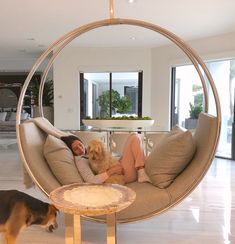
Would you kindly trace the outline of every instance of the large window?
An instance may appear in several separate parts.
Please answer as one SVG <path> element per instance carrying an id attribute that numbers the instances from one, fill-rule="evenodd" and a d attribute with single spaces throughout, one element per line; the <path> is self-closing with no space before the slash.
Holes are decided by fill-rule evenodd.
<path id="1" fill-rule="evenodd" d="M 172 126 L 178 124 L 189 129 L 195 128 L 197 120 L 196 116 L 193 116 L 200 110 L 203 103 L 203 92 L 200 79 L 193 65 L 186 65 L 185 66 L 173 67 L 172 72 L 173 76 L 172 87 L 173 94 L 172 99 L 172 111 L 171 122 Z M 221 105 L 222 115 L 222 126 L 220 139 L 216 155 L 227 158 L 232 158 L 232 139 L 235 135 L 232 136 L 232 126 L 234 118 L 234 102 L 235 80 L 235 60 L 228 60 L 224 61 L 208 62 L 206 64 L 211 73 L 218 91 Z M 209 89 L 209 113 L 214 114 L 215 108 L 212 93 Z"/>
<path id="2" fill-rule="evenodd" d="M 124 116 L 122 115 L 131 116 L 142 116 L 142 72 L 114 72 L 112 73 L 80 73 L 80 77 L 81 113 L 81 119 L 82 119 L 88 116 L 92 118 L 100 117 L 103 118 L 107 117 Z"/>

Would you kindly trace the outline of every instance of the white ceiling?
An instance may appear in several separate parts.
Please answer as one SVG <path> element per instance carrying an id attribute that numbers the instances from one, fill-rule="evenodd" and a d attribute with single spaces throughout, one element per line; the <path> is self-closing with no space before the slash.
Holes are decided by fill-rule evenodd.
<path id="1" fill-rule="evenodd" d="M 50 44 L 63 35 L 75 28 L 88 23 L 99 20 L 109 18 L 108 5 L 109 7 L 109 0 L 20 0 L 0 0 L 0 57 L 37 56 Z M 114 0 L 115 17 L 120 18 L 125 18 L 138 19 L 158 25 L 171 31 L 186 41 L 206 37 L 220 35 L 226 33 L 235 32 L 235 0 L 181 0 L 177 1 L 171 0 L 136 0 L 135 4 L 131 4 L 126 0 Z M 155 46 L 164 45 L 169 42 L 154 32 L 137 27 L 118 26 L 114 27 L 109 26 L 94 30 L 79 37 L 72 45 L 101 47 L 126 46 Z M 136 37 L 136 40 L 131 40 L 131 37 Z"/>

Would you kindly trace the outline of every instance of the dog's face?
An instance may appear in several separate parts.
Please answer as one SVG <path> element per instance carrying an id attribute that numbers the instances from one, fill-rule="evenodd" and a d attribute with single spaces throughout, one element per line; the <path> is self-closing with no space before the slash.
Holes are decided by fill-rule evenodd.
<path id="1" fill-rule="evenodd" d="M 48 212 L 46 217 L 41 223 L 42 227 L 46 229 L 48 232 L 52 232 L 54 230 L 58 228 L 58 225 L 56 220 L 58 209 L 56 209 L 54 205 L 49 204 L 48 208 Z"/>
<path id="2" fill-rule="evenodd" d="M 107 168 L 105 164 L 106 153 L 106 149 L 104 143 L 101 141 L 97 140 L 93 140 L 88 144 L 87 153 L 88 151 L 89 162 L 92 170 L 96 173 L 100 173 L 106 170 Z"/>
<path id="3" fill-rule="evenodd" d="M 105 147 L 104 145 L 101 141 L 97 140 L 91 140 L 88 146 L 87 152 L 88 150 L 88 155 L 90 160 L 100 160 L 104 159 L 106 150 L 105 151 Z"/>

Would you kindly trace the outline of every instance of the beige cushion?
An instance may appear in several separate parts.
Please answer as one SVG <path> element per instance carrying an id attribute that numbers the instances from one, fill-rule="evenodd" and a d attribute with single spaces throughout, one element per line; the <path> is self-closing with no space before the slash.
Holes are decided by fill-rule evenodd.
<path id="1" fill-rule="evenodd" d="M 71 151 L 66 145 L 63 141 L 51 135 L 48 135 L 43 149 L 44 155 L 53 173 L 62 185 L 69 184 L 77 182 L 79 183 L 83 182 L 83 181 L 75 165 L 74 158 L 74 157 Z"/>
<path id="2" fill-rule="evenodd" d="M 56 138 L 60 138 L 62 136 L 66 136 L 70 134 L 65 132 L 64 132 L 58 129 L 51 124 L 46 118 L 42 117 L 35 117 L 37 118 L 33 118 L 32 121 L 43 131 L 47 134 L 55 136 Z"/>
<path id="3" fill-rule="evenodd" d="M 94 139 L 98 139 L 104 142 L 105 143 L 106 143 L 107 137 L 107 132 L 103 132 L 89 131 L 77 131 L 75 134 L 82 142 L 85 146 L 88 146 L 89 142 Z"/>
<path id="4" fill-rule="evenodd" d="M 164 137 L 156 146 L 149 155 L 146 160 L 146 171 L 154 185 L 160 188 L 165 188 L 169 186 L 173 181 L 183 170 L 191 160 L 195 152 L 196 147 L 190 131 L 183 131 L 178 128 L 174 128 L 170 134 Z"/>
<path id="5" fill-rule="evenodd" d="M 196 144 L 196 152 L 191 161 L 187 167 L 174 181 L 167 189 L 171 197 L 172 202 L 180 201 L 194 189 L 199 183 L 203 178 L 211 163 L 214 158 L 215 143 L 218 131 L 217 132 L 217 128 L 218 118 L 211 115 L 204 113 L 200 113 L 195 134 L 192 136 Z"/>
<path id="6" fill-rule="evenodd" d="M 33 176 L 32 180 L 36 181 L 36 182 L 45 193 L 50 194 L 51 191 L 57 188 L 61 185 L 56 178 L 50 169 L 48 164 L 43 154 L 43 147 L 46 140 L 46 134 L 41 130 L 32 122 L 28 121 L 20 124 L 20 140 L 22 148 L 24 159 L 25 157 L 25 168 L 29 174 Z M 25 173 L 24 176 L 24 182 L 26 185 L 26 187 L 30 187 L 32 185 L 29 179 Z"/>
<path id="7" fill-rule="evenodd" d="M 123 210 L 117 213 L 117 221 L 120 222 L 136 221 L 142 219 L 144 215 L 145 216 L 152 217 L 156 210 L 160 212 L 167 207 L 170 203 L 170 198 L 167 190 L 165 189 L 160 189 L 156 187 L 149 183 L 144 183 L 134 182 L 132 183 L 128 183 L 126 186 L 132 189 L 136 194 L 136 198 L 134 202 L 129 206 Z M 95 218 L 102 219 L 106 220 L 106 216 L 98 216 Z"/>

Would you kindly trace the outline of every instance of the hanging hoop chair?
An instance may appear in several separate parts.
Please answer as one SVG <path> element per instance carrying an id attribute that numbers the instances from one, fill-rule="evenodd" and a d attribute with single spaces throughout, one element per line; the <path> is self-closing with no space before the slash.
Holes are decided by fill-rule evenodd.
<path id="1" fill-rule="evenodd" d="M 46 131 L 52 131 L 56 135 L 62 133 L 55 128 L 47 121 L 46 130 L 41 130 L 33 120 L 26 123 L 20 123 L 20 115 L 22 110 L 22 106 L 26 90 L 34 74 L 45 59 L 52 53 L 42 75 L 39 94 L 39 107 L 41 119 L 44 117 L 42 107 L 42 99 L 43 87 L 48 73 L 56 58 L 63 49 L 74 39 L 82 34 L 94 29 L 105 26 L 124 25 L 129 25 L 142 27 L 161 34 L 173 42 L 188 56 L 195 68 L 201 80 L 204 94 L 204 111 L 200 116 L 194 136 L 196 144 L 196 152 L 188 166 L 178 175 L 171 185 L 164 189 L 160 189 L 148 183 L 135 183 L 126 184 L 135 191 L 137 195 L 136 201 L 130 207 L 117 214 L 117 223 L 126 223 L 145 219 L 164 212 L 171 208 L 180 202 L 191 193 L 203 178 L 211 164 L 214 157 L 220 133 L 221 117 L 220 105 L 217 91 L 210 73 L 200 57 L 184 42 L 177 36 L 165 29 L 153 24 L 138 20 L 128 19 L 111 18 L 84 25 L 68 33 L 55 42 L 50 46 L 46 50 L 35 63 L 26 80 L 22 89 L 18 104 L 16 120 L 16 128 L 19 151 L 25 168 L 28 173 L 36 185 L 48 196 L 52 190 L 62 185 L 55 177 L 51 171 L 43 155 L 43 148 L 47 135 Z M 208 93 L 205 78 L 208 80 L 215 100 L 216 116 L 208 115 Z M 97 221 L 105 221 L 102 217 L 91 218 Z"/>

